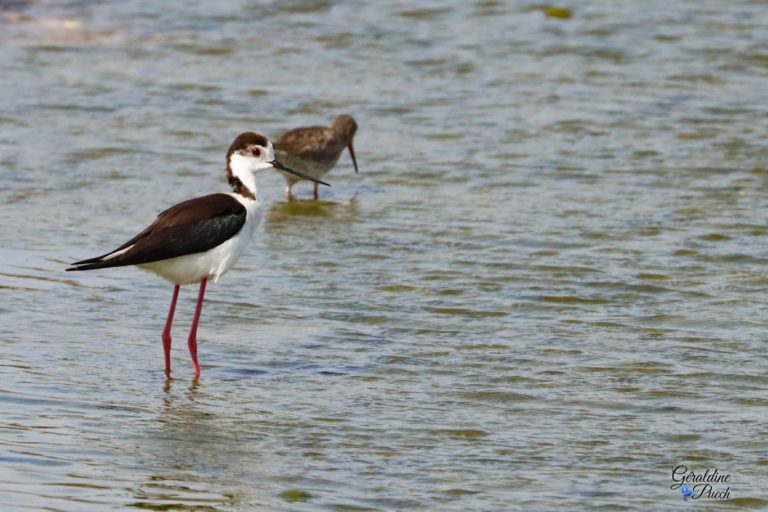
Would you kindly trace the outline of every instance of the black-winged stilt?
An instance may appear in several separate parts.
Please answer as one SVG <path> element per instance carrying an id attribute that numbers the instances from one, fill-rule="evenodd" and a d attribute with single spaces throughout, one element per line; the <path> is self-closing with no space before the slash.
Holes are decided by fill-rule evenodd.
<path id="1" fill-rule="evenodd" d="M 197 331 L 207 280 L 216 281 L 234 265 L 246 247 L 262 217 L 263 204 L 257 189 L 254 174 L 263 169 L 274 168 L 317 183 L 329 184 L 285 166 L 275 159 L 273 144 L 266 138 L 250 131 L 237 136 L 227 152 L 227 178 L 234 192 L 213 194 L 184 201 L 162 212 L 150 226 L 118 248 L 103 255 L 73 263 L 68 272 L 132 265 L 154 272 L 174 284 L 173 296 L 162 336 L 166 375 L 170 376 L 171 327 L 180 286 L 200 282 L 198 298 L 188 341 L 196 379 L 201 375 L 197 357 Z"/>

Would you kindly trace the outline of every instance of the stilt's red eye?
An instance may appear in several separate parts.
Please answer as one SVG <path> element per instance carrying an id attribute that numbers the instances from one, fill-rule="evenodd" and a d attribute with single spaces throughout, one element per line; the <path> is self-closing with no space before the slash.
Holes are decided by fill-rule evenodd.
<path id="1" fill-rule="evenodd" d="M 251 149 L 251 152 L 254 157 L 259 157 L 261 153 L 261 150 L 258 148 L 255 148 Z"/>

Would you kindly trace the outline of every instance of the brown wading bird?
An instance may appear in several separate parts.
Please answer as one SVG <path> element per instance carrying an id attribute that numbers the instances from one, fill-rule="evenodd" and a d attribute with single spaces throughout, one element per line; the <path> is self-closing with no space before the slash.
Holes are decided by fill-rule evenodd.
<path id="1" fill-rule="evenodd" d="M 353 139 L 358 127 L 354 119 L 349 115 L 344 114 L 337 116 L 330 127 L 320 126 L 300 127 L 285 132 L 274 144 L 276 156 L 290 167 L 297 169 L 316 180 L 321 179 L 333 169 L 346 147 L 349 151 L 357 174 L 358 170 L 353 147 Z M 285 196 L 287 201 L 292 199 L 292 185 L 299 180 L 293 175 L 281 171 L 286 180 Z M 318 200 L 318 187 L 315 183 L 313 197 Z"/>
<path id="2" fill-rule="evenodd" d="M 166 375 L 170 376 L 171 327 L 180 285 L 200 283 L 198 299 L 188 340 L 188 344 L 196 379 L 201 375 L 197 357 L 197 330 L 207 281 L 211 279 L 215 282 L 234 265 L 245 249 L 262 217 L 263 203 L 256 186 L 255 173 L 264 169 L 275 168 L 324 185 L 329 185 L 285 166 L 275 159 L 272 142 L 262 136 L 248 131 L 237 136 L 226 154 L 228 180 L 233 189 L 231 193 L 218 193 L 184 201 L 162 212 L 150 226 L 133 238 L 114 250 L 103 255 L 73 263 L 68 272 L 134 265 L 157 274 L 174 284 L 173 296 L 162 337 Z"/>

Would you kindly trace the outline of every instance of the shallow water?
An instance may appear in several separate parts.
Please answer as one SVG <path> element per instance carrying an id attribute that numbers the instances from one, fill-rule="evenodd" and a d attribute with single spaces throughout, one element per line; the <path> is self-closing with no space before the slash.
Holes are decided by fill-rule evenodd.
<path id="1" fill-rule="evenodd" d="M 223 2 L 197 4 L 4 2 L 0 8 L 0 259 L 0 493 L 4 510 L 495 510 L 643 510 L 669 508 L 682 500 L 670 487 L 673 465 L 732 474 L 730 502 L 694 505 L 698 508 L 768 508 L 766 278 L 768 12 L 761 1 L 577 2 L 570 19 L 548 16 L 536 2 L 377 3 L 296 1 L 267 3 Z M 208 291 L 199 337 L 203 378 L 194 385 L 184 342 L 197 292 L 183 288 L 174 330 L 174 380 L 165 383 L 159 338 L 172 288 L 137 269 L 64 274 L 66 263 L 115 248 L 173 202 L 225 188 L 223 154 L 236 133 L 250 129 L 274 136 L 289 127 L 328 122 L 340 112 L 353 113 L 361 127 L 355 143 L 360 175 L 345 154 L 318 202 L 309 201 L 311 186 L 296 185 L 300 200 L 286 205 L 277 173 L 259 177 L 267 208 L 264 225 L 236 268 Z"/>

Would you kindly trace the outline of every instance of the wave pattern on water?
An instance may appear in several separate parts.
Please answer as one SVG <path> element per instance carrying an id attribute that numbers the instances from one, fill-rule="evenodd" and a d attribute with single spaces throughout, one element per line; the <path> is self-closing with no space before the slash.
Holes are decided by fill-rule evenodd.
<path id="1" fill-rule="evenodd" d="M 698 1 L 615 3 L 588 1 L 559 6 L 490 1 L 400 4 L 292 0 L 255 5 L 236 1 L 155 7 L 144 3 L 0 2 L 0 86 L 6 100 L 0 113 L 0 256 L 4 264 L 0 277 L 0 499 L 8 509 L 95 510 L 130 508 L 149 510 L 650 510 L 680 501 L 670 486 L 673 465 L 733 474 L 731 509 L 764 508 L 767 459 L 763 445 L 768 376 L 766 333 L 766 106 L 765 97 L 767 12 L 759 2 Z M 172 289 L 133 269 L 64 275 L 67 263 L 117 246 L 176 201 L 224 188 L 224 153 L 235 133 L 252 129 L 274 137 L 289 127 L 325 123 L 341 112 L 353 113 L 361 128 L 355 142 L 360 175 L 345 154 L 318 202 L 309 201 L 309 185 L 296 185 L 299 200 L 285 204 L 278 174 L 258 177 L 268 204 L 263 228 L 234 271 L 209 291 L 200 332 L 203 379 L 194 386 L 184 344 L 196 293 L 183 288 L 174 327 L 174 380 L 164 383 L 159 335 Z"/>

